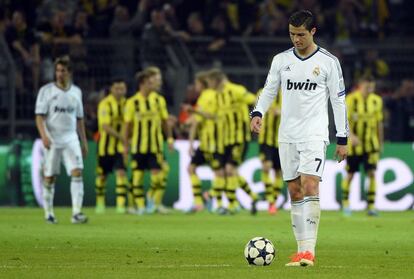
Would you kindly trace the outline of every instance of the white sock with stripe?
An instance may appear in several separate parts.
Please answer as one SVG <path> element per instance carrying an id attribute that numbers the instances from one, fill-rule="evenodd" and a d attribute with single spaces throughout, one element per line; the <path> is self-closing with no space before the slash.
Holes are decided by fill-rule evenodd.
<path id="1" fill-rule="evenodd" d="M 54 183 L 48 183 L 44 182 L 43 184 L 42 191 L 43 202 L 43 206 L 45 213 L 45 218 L 48 218 L 50 214 L 51 215 L 54 216 L 53 203 L 54 197 L 55 187 Z"/>
<path id="2" fill-rule="evenodd" d="M 315 249 L 317 238 L 318 229 L 320 218 L 320 212 L 321 214 L 319 196 L 308 196 L 304 198 L 303 209 L 303 218 L 304 234 L 302 240 L 298 242 L 300 251 L 310 251 L 315 256 Z"/>
<path id="3" fill-rule="evenodd" d="M 83 178 L 81 177 L 72 177 L 71 180 L 71 187 L 72 207 L 72 211 L 73 215 L 75 215 L 81 212 L 82 205 L 83 201 L 84 191 Z"/>
<path id="4" fill-rule="evenodd" d="M 301 201 L 291 201 L 291 217 L 292 227 L 296 240 L 298 244 L 298 252 L 301 252 L 300 247 L 300 242 L 304 239 L 305 233 L 305 229 L 303 219 L 303 210 L 304 200 L 299 200 Z"/>

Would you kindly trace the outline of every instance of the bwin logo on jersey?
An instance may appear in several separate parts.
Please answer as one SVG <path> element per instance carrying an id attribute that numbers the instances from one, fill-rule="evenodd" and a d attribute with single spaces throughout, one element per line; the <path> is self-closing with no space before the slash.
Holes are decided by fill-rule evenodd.
<path id="1" fill-rule="evenodd" d="M 54 111 L 56 113 L 70 113 L 74 112 L 75 109 L 74 108 L 70 106 L 66 107 L 63 107 L 55 106 Z"/>
<path id="2" fill-rule="evenodd" d="M 287 90 L 315 90 L 317 86 L 317 83 L 312 82 L 311 83 L 309 79 L 306 80 L 306 82 L 299 82 L 291 81 L 289 78 L 287 81 Z"/>

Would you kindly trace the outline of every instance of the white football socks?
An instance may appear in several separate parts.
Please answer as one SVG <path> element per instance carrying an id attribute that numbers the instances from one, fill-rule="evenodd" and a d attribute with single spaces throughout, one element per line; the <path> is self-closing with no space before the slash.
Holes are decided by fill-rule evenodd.
<path id="1" fill-rule="evenodd" d="M 317 237 L 318 228 L 320 217 L 320 208 L 319 197 L 315 196 L 306 196 L 303 200 L 299 201 L 292 201 L 291 217 L 294 234 L 297 241 L 298 247 L 298 252 L 310 251 L 315 256 L 315 249 Z"/>
<path id="2" fill-rule="evenodd" d="M 45 218 L 48 218 L 50 215 L 54 216 L 53 203 L 54 197 L 55 187 L 54 183 L 49 183 L 45 182 L 43 183 L 42 192 L 43 202 L 43 206 L 45 213 Z"/>
<path id="3" fill-rule="evenodd" d="M 72 211 L 73 215 L 75 215 L 81 212 L 82 205 L 83 201 L 84 191 L 83 178 L 81 177 L 72 177 L 71 180 L 71 187 L 72 207 Z"/>

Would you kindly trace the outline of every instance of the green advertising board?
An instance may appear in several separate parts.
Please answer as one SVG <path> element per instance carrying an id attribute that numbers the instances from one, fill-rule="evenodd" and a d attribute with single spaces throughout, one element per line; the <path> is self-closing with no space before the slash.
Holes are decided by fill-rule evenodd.
<path id="1" fill-rule="evenodd" d="M 389 143 L 384 145 L 384 151 L 378 165 L 376 207 L 381 210 L 406 210 L 412 208 L 414 203 L 414 154 L 413 145 L 408 143 Z M 27 142 L 20 142 L 21 150 L 19 155 L 13 154 L 10 146 L 0 146 L 0 204 L 19 204 L 17 195 L 23 195 L 22 201 L 26 205 L 35 205 L 35 195 L 39 200 L 41 184 L 38 173 L 41 162 L 41 154 L 40 141 L 35 143 Z M 170 171 L 164 201 L 166 205 L 185 210 L 191 207 L 193 199 L 189 178 L 186 170 L 190 160 L 188 153 L 189 148 L 188 141 L 175 142 L 176 151 L 170 152 L 166 151 L 165 155 L 170 167 Z M 322 209 L 335 210 L 340 209 L 340 187 L 341 179 L 345 174 L 343 162 L 339 164 L 333 160 L 334 144 L 328 147 L 323 179 L 320 186 Z M 261 193 L 264 189 L 260 181 L 261 165 L 257 156 L 258 152 L 258 144 L 254 142 L 249 146 L 245 162 L 240 167 L 240 171 L 249 183 L 253 191 Z M 90 142 L 90 151 L 85 161 L 84 179 L 85 191 L 84 205 L 93 206 L 95 202 L 96 143 Z M 364 209 L 366 202 L 365 188 L 367 184 L 362 175 L 356 175 L 351 186 L 351 207 L 356 210 Z M 63 168 L 57 180 L 55 202 L 56 206 L 70 206 L 70 179 L 66 176 L 66 172 Z M 213 174 L 208 167 L 199 167 L 198 173 L 203 182 L 203 187 L 206 191 L 210 186 Z M 115 200 L 114 179 L 111 174 L 107 183 L 107 205 L 114 205 Z M 238 190 L 237 196 L 243 206 L 249 207 L 249 198 L 242 190 Z M 278 201 L 279 205 L 289 208 L 288 198 L 285 189 L 284 194 Z M 10 182 L 10 173 L 18 168 L 19 179 Z M 146 174 L 145 184 L 147 189 L 149 185 L 149 178 Z M 259 207 L 264 209 L 267 205 L 263 202 Z M 29 192 L 27 185 L 33 188 Z"/>

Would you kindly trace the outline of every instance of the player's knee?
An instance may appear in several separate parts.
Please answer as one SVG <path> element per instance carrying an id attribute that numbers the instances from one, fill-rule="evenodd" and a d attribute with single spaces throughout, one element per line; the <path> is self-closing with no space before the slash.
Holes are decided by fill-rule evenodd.
<path id="1" fill-rule="evenodd" d="M 373 170 L 368 170 L 367 172 L 367 176 L 371 179 L 375 179 L 375 171 Z"/>
<path id="2" fill-rule="evenodd" d="M 56 182 L 54 181 L 56 180 L 54 176 L 50 176 L 52 177 L 44 177 L 44 183 L 48 185 L 50 185 Z"/>
<path id="3" fill-rule="evenodd" d="M 195 172 L 196 166 L 192 164 L 190 164 L 187 169 L 189 174 L 191 175 L 196 173 Z"/>
<path id="4" fill-rule="evenodd" d="M 353 179 L 354 173 L 350 172 L 348 172 L 347 175 L 347 180 L 350 181 Z"/>
<path id="5" fill-rule="evenodd" d="M 125 177 L 126 175 L 126 173 L 124 169 L 120 169 L 116 171 L 116 176 L 121 177 Z"/>
<path id="6" fill-rule="evenodd" d="M 268 161 L 265 161 L 263 164 L 262 168 L 263 172 L 268 172 L 270 171 L 272 167 L 272 163 Z"/>
<path id="7" fill-rule="evenodd" d="M 236 170 L 235 166 L 231 165 L 232 164 L 227 164 L 225 167 L 225 174 L 229 176 L 231 176 L 235 175 L 236 171 Z"/>
<path id="8" fill-rule="evenodd" d="M 75 169 L 71 171 L 71 176 L 74 177 L 81 177 L 82 175 L 82 170 L 80 169 Z"/>
<path id="9" fill-rule="evenodd" d="M 289 194 L 291 198 L 292 201 L 298 201 L 303 200 L 304 196 L 303 192 L 299 189 L 289 189 Z"/>
<path id="10" fill-rule="evenodd" d="M 310 178 L 311 177 L 304 179 L 303 183 L 302 183 L 304 191 L 305 196 L 317 196 L 319 193 L 319 178 L 314 177 Z"/>

